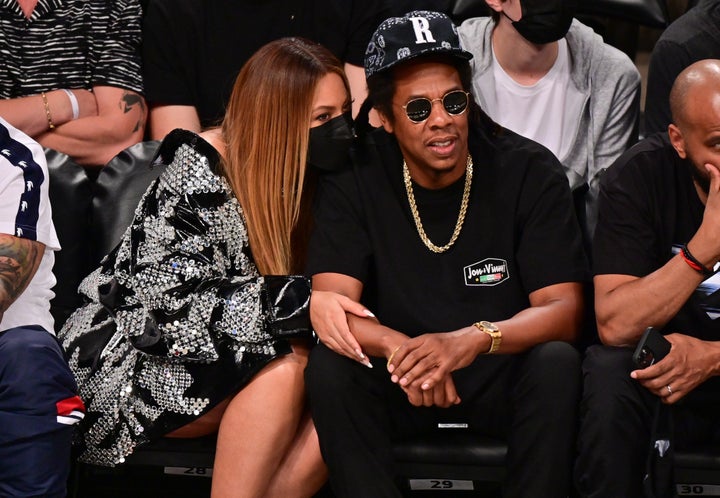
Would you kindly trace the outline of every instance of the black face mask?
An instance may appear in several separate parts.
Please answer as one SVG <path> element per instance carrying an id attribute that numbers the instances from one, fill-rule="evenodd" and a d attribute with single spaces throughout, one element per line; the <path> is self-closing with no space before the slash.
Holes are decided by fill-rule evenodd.
<path id="1" fill-rule="evenodd" d="M 349 166 L 349 150 L 354 137 L 351 114 L 346 113 L 318 126 L 310 129 L 308 157 L 306 162 L 319 169 L 325 171 L 337 171 Z"/>
<path id="2" fill-rule="evenodd" d="M 533 44 L 545 44 L 559 40 L 567 34 L 574 16 L 576 4 L 576 0 L 521 0 L 522 18 L 515 22 L 503 12 L 511 21 L 516 30 L 526 39 Z"/>

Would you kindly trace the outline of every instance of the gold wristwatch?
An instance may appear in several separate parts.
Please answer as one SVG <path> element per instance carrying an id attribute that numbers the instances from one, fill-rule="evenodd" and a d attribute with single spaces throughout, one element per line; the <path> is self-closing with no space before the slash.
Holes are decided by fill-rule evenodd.
<path id="1" fill-rule="evenodd" d="M 495 353 L 499 350 L 502 340 L 502 333 L 498 327 L 494 323 L 486 321 L 474 322 L 474 326 L 484 333 L 490 336 L 491 340 L 491 345 L 489 349 L 485 354 L 491 354 Z"/>

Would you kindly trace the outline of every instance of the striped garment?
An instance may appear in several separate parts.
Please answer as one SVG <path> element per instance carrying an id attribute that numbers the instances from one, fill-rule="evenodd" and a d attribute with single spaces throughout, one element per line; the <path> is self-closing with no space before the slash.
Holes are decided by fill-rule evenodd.
<path id="1" fill-rule="evenodd" d="M 62 400 L 56 403 L 57 415 L 56 419 L 58 423 L 66 425 L 74 425 L 80 422 L 85 417 L 85 407 L 83 402 L 79 396 L 76 395 Z"/>
<path id="2" fill-rule="evenodd" d="M 62 88 L 76 88 L 89 89 L 95 86 L 112 86 L 143 93 L 140 52 L 142 11 L 139 0 L 39 0 L 30 20 L 26 19 L 16 0 L 0 0 L 0 64 L 3 69 L 0 73 L 0 98 L 14 98 Z"/>

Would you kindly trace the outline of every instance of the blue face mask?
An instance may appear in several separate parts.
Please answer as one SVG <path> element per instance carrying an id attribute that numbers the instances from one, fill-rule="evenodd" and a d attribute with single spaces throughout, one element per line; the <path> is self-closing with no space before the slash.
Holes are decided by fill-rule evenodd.
<path id="1" fill-rule="evenodd" d="M 522 17 L 518 21 L 514 21 L 505 14 L 511 21 L 516 30 L 526 39 L 535 45 L 545 44 L 559 40 L 566 35 L 572 22 L 576 6 L 576 0 L 521 0 Z"/>
<path id="2" fill-rule="evenodd" d="M 310 129 L 308 156 L 307 163 L 323 171 L 337 171 L 349 167 L 349 152 L 354 137 L 351 114 L 349 112 L 336 117 L 321 125 Z"/>

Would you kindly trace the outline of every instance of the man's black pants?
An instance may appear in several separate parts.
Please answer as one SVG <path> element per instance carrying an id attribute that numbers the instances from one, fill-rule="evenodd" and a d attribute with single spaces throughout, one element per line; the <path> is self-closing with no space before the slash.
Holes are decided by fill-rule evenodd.
<path id="1" fill-rule="evenodd" d="M 596 498 L 643 497 L 643 479 L 652 446 L 651 434 L 654 411 L 658 403 L 658 398 L 629 376 L 634 368 L 632 362 L 633 349 L 607 346 L 593 346 L 588 349 L 582 366 L 584 387 L 580 411 L 581 422 L 578 440 L 578 454 L 575 472 L 576 485 L 581 497 Z M 700 386 L 672 407 L 673 446 L 679 449 L 707 439 L 718 439 L 720 428 L 717 416 L 717 400 L 720 393 L 720 384 L 716 378 Z"/>
<path id="2" fill-rule="evenodd" d="M 569 496 L 580 385 L 580 362 L 578 353 L 572 346 L 559 341 L 538 345 L 524 354 L 480 356 L 470 366 L 452 373 L 462 404 L 446 409 L 431 407 L 413 407 L 402 390 L 391 382 L 383 359 L 373 359 L 374 368 L 370 369 L 331 351 L 321 344 L 313 349 L 306 372 L 306 380 L 312 414 L 319 435 L 322 454 L 329 468 L 331 486 L 338 497 L 378 498 L 401 496 L 396 480 L 392 447 L 394 441 L 433 430 L 439 422 L 468 422 L 468 438 L 474 433 L 504 438 L 508 441 L 507 476 L 503 491 L 504 498 L 526 497 L 563 498 Z"/>

